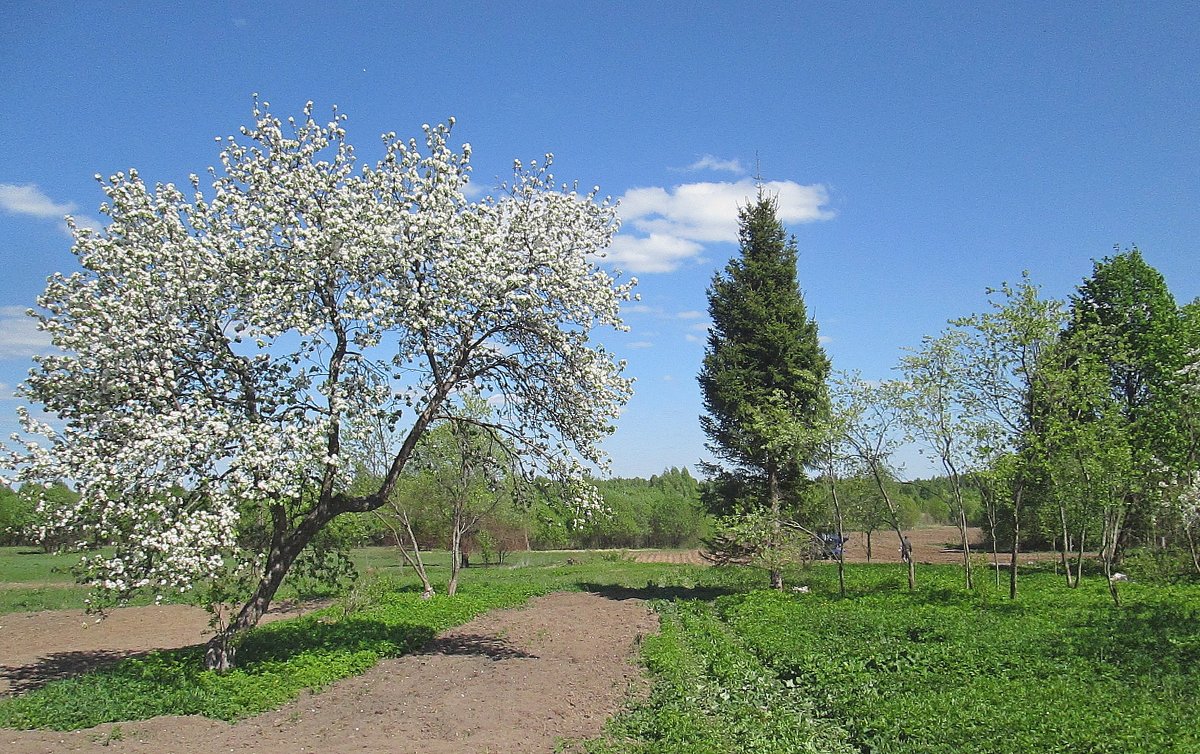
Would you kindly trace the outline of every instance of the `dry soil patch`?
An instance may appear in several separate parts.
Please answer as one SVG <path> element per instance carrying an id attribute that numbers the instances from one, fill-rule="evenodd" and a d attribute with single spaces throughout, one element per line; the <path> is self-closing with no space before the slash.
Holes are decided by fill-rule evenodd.
<path id="1" fill-rule="evenodd" d="M 521 608 L 493 612 L 438 637 L 422 652 L 381 663 L 360 677 L 344 680 L 319 693 L 306 695 L 279 710 L 233 724 L 196 717 L 169 717 L 121 724 L 116 734 L 112 725 L 70 733 L 0 730 L 0 748 L 8 753 L 77 751 L 164 754 L 168 752 L 208 753 L 251 751 L 269 754 L 288 752 L 409 752 L 425 754 L 489 752 L 553 752 L 556 740 L 594 736 L 625 699 L 640 675 L 634 658 L 639 637 L 657 630 L 657 619 L 640 599 L 615 600 L 589 593 L 561 593 L 536 599 Z M 161 628 L 161 608 L 128 608 L 129 632 L 138 633 L 138 627 Z M 94 631 L 90 650 L 110 650 Z M 25 618 L 20 632 L 36 631 L 34 618 Z M 41 614 L 50 625 L 55 614 Z M 76 645 L 88 644 L 77 636 Z"/>

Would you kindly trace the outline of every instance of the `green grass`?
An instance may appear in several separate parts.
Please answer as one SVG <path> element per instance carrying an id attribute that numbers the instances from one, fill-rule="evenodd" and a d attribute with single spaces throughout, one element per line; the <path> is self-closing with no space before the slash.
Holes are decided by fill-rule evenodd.
<path id="1" fill-rule="evenodd" d="M 201 670 L 201 648 L 155 653 L 0 702 L 0 726 L 67 729 L 165 714 L 200 714 L 232 720 L 279 706 L 306 689 L 316 689 L 422 644 L 435 633 L 486 610 L 520 603 L 531 596 L 569 588 L 650 599 L 662 615 L 662 634 L 646 638 L 641 649 L 651 688 L 611 722 L 604 736 L 575 746 L 593 752 L 869 752 L 873 754 L 985 754 L 1029 751 L 1110 754 L 1200 752 L 1200 585 L 1122 584 L 1123 607 L 1114 607 L 1100 578 L 1072 591 L 1051 573 L 1032 570 L 1022 576 L 1020 599 L 1013 603 L 985 577 L 968 593 L 956 567 L 922 567 L 919 592 L 909 594 L 900 567 L 855 565 L 848 569 L 849 597 L 837 597 L 835 568 L 825 564 L 791 573 L 789 583 L 809 586 L 811 593 L 769 593 L 761 571 L 633 563 L 616 553 L 515 553 L 501 566 L 463 570 L 459 597 L 420 601 L 414 577 L 391 550 L 371 549 L 353 554 L 366 578 L 334 607 L 302 619 L 271 624 L 251 632 L 238 652 L 239 669 L 223 677 Z M 444 552 L 428 557 L 433 579 L 443 590 L 449 562 Z"/>
<path id="2" fill-rule="evenodd" d="M 1020 599 L 1013 603 L 989 586 L 969 594 L 957 586 L 959 572 L 954 568 L 922 569 L 925 585 L 916 595 L 897 588 L 896 569 L 860 566 L 853 569 L 852 598 L 838 599 L 828 568 L 809 572 L 813 594 L 795 595 L 760 592 L 717 599 L 714 610 L 775 677 L 804 690 L 830 719 L 847 730 L 854 746 L 877 754 L 1001 752 L 1179 753 L 1200 751 L 1200 588 L 1128 584 L 1123 587 L 1125 606 L 1114 608 L 1103 583 L 1095 579 L 1072 591 L 1050 573 L 1031 573 L 1022 579 Z"/>

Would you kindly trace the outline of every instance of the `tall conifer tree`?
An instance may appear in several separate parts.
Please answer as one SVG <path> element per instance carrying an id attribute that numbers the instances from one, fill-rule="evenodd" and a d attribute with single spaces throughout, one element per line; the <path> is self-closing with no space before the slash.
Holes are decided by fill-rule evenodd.
<path id="1" fill-rule="evenodd" d="M 706 413 L 699 421 L 709 440 L 707 447 L 720 461 L 707 469 L 713 480 L 708 498 L 718 514 L 755 516 L 766 524 L 762 540 L 749 548 L 765 552 L 773 587 L 782 588 L 778 554 L 783 541 L 784 518 L 796 510 L 806 480 L 805 469 L 816 455 L 817 439 L 814 428 L 827 405 L 826 381 L 831 366 L 818 340 L 817 324 L 809 318 L 797 279 L 797 253 L 794 239 L 788 239 L 778 216 L 777 201 L 760 191 L 756 201 L 740 210 L 740 257 L 730 260 L 723 273 L 716 274 L 707 294 L 712 325 L 699 379 Z"/>

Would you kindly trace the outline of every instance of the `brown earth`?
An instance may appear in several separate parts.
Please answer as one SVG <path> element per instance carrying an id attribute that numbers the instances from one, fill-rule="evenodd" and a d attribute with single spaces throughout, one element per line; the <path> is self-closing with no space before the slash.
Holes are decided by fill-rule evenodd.
<path id="1" fill-rule="evenodd" d="M 496 611 L 443 634 L 419 653 L 383 662 L 361 676 L 344 680 L 316 694 L 306 694 L 284 708 L 233 724 L 196 717 L 165 717 L 68 733 L 0 730 L 0 749 L 8 754 L 63 752 L 210 753 L 251 750 L 265 754 L 289 752 L 409 752 L 425 754 L 489 752 L 551 752 L 560 740 L 595 736 L 628 697 L 640 677 L 634 658 L 640 637 L 657 630 L 657 620 L 642 600 L 585 593 L 561 593 L 535 599 L 522 608 Z M 0 616 L 0 670 L 9 688 L 27 688 L 51 677 L 155 647 L 182 646 L 202 641 L 208 615 L 202 611 L 171 606 L 119 609 L 99 625 L 74 610 Z"/>
<path id="2" fill-rule="evenodd" d="M 962 557 L 959 530 L 953 526 L 932 526 L 912 529 L 903 531 L 912 544 L 915 562 L 920 563 L 962 563 Z M 899 544 L 894 530 L 876 530 L 871 537 L 871 562 L 888 563 L 901 563 Z M 707 564 L 698 550 L 654 550 L 633 552 L 634 559 L 640 562 L 653 562 L 703 565 Z M 867 563 L 866 535 L 861 532 L 850 532 L 846 550 L 846 562 Z M 991 551 L 983 549 L 983 534 L 980 528 L 968 528 L 968 539 L 974 555 L 991 558 Z M 1053 553 L 1021 553 L 1022 562 L 1053 557 Z M 1001 564 L 1007 563 L 1010 556 L 1002 551 L 999 555 Z"/>

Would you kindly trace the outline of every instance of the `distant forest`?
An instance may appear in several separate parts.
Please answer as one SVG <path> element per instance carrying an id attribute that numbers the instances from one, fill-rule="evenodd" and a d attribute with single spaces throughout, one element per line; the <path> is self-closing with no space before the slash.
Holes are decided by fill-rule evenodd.
<path id="1" fill-rule="evenodd" d="M 710 518 L 701 501 L 704 482 L 692 476 L 686 468 L 670 468 L 648 478 L 616 478 L 592 480 L 604 500 L 606 511 L 585 520 L 575 520 L 573 511 L 547 490 L 536 491 L 529 500 L 503 505 L 483 516 L 469 540 L 469 548 L 476 556 L 499 557 L 514 550 L 539 549 L 683 548 L 698 547 L 709 534 Z M 936 478 L 909 482 L 892 482 L 891 494 L 898 501 L 902 527 L 953 523 L 948 503 L 950 489 L 948 480 Z M 37 545 L 35 505 L 26 495 L 0 486 L 0 545 Z M 845 507 L 849 529 L 888 528 L 885 509 L 872 482 L 865 479 L 839 480 L 839 493 Z M 336 523 L 337 537 L 350 545 L 388 544 L 392 533 L 385 520 L 369 514 L 344 517 Z M 434 506 L 413 505 L 414 523 L 423 547 L 439 549 L 446 547 L 446 522 Z M 827 487 L 816 483 L 809 488 L 811 520 L 831 527 Z M 978 494 L 967 498 L 969 517 L 978 526 L 982 515 Z M 56 485 L 50 494 L 58 497 L 74 495 L 65 485 Z"/>

